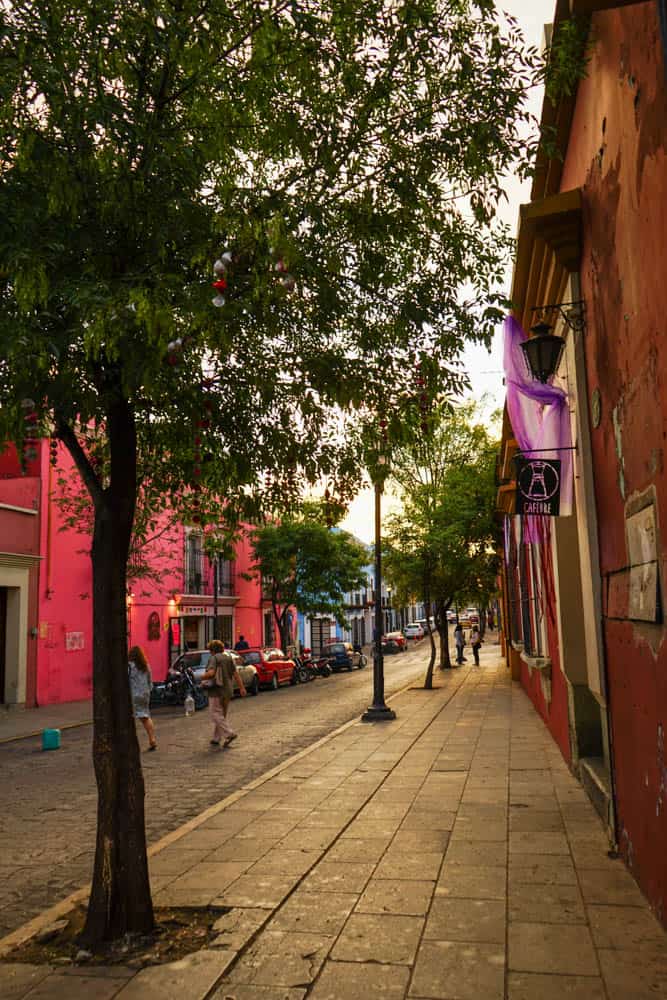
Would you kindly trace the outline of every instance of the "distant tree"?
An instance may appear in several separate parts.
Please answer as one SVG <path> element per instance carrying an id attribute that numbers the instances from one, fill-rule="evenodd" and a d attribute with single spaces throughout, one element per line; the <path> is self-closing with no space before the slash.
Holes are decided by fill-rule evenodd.
<path id="1" fill-rule="evenodd" d="M 390 520 L 387 536 L 386 572 L 396 590 L 407 598 L 409 594 L 424 601 L 428 621 L 432 613 L 440 640 L 440 668 L 450 667 L 447 613 L 455 602 L 484 596 L 497 570 L 495 508 L 495 442 L 485 427 L 477 421 L 474 404 L 452 405 L 439 403 L 430 411 L 422 433 L 415 431 L 392 455 L 392 472 L 401 492 L 402 510 Z M 436 655 L 435 643 L 431 634 L 431 654 L 424 687 L 431 688 Z"/>
<path id="2" fill-rule="evenodd" d="M 331 615 L 342 625 L 346 625 L 344 597 L 346 593 L 364 586 L 366 577 L 364 570 L 369 558 L 368 549 L 344 531 L 332 530 L 314 519 L 285 520 L 278 524 L 267 524 L 255 530 L 252 536 L 256 572 L 270 597 L 274 616 L 284 650 L 290 642 L 287 630 L 289 609 L 293 607 L 307 615 Z"/>

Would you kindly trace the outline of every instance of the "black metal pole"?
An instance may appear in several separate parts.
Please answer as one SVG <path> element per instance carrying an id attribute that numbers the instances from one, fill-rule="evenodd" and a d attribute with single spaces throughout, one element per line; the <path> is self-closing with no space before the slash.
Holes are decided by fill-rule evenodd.
<path id="1" fill-rule="evenodd" d="M 382 486 L 380 482 L 375 483 L 375 614 L 373 672 L 373 703 L 362 716 L 362 720 L 367 722 L 389 720 L 396 718 L 395 712 L 386 706 L 384 698 L 384 667 L 382 649 L 383 621 L 383 613 L 381 589 L 382 585 L 381 534 L 381 504 Z"/>
<path id="2" fill-rule="evenodd" d="M 213 638 L 218 640 L 218 564 L 219 556 L 216 554 L 213 561 Z"/>

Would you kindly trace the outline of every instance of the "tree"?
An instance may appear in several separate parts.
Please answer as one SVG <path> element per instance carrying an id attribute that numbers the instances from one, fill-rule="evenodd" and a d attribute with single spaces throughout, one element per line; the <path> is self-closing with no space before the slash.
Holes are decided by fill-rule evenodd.
<path id="1" fill-rule="evenodd" d="M 267 524 L 255 530 L 252 541 L 257 573 L 269 591 L 274 615 L 284 650 L 290 642 L 287 628 L 289 609 L 294 607 L 306 615 L 324 614 L 333 616 L 342 625 L 346 625 L 344 595 L 365 585 L 366 577 L 364 569 L 369 559 L 368 549 L 346 532 L 329 529 L 314 519 L 284 520 L 278 524 Z"/>
<path id="2" fill-rule="evenodd" d="M 386 562 L 388 576 L 401 596 L 417 595 L 425 601 L 427 620 L 432 612 L 440 639 L 440 668 L 450 667 L 447 612 L 455 601 L 485 598 L 497 573 L 495 506 L 495 458 L 497 447 L 485 427 L 476 421 L 475 404 L 452 405 L 439 403 L 428 415 L 423 433 L 413 432 L 392 457 L 392 472 L 400 488 L 403 504 L 402 511 L 390 521 Z M 437 649 L 431 636 L 431 655 L 424 686 L 431 688 Z"/>
<path id="3" fill-rule="evenodd" d="M 94 761 L 99 796 L 97 850 L 84 939 L 86 945 L 153 926 L 145 847 L 142 776 L 127 684 L 125 600 L 127 562 L 142 471 L 154 495 L 180 499 L 195 523 L 205 523 L 210 503 L 222 496 L 229 517 L 294 494 L 300 482 L 328 475 L 337 499 L 348 498 L 358 477 L 357 447 L 352 432 L 358 406 L 383 407 L 388 389 L 407 392 L 416 358 L 439 386 L 460 383 L 450 364 L 467 335 L 488 342 L 499 314 L 496 295 L 509 240 L 492 221 L 504 173 L 526 161 L 520 127 L 531 68 L 515 29 L 502 33 L 491 1 L 385 3 L 381 0 L 312 3 L 289 0 L 130 0 L 114 5 L 98 0 L 16 0 L 3 6 L 0 41 L 0 438 L 15 440 L 28 460 L 36 434 L 52 434 L 69 449 L 93 505 Z M 105 435 L 108 463 L 98 468 L 82 440 L 83 429 Z"/>

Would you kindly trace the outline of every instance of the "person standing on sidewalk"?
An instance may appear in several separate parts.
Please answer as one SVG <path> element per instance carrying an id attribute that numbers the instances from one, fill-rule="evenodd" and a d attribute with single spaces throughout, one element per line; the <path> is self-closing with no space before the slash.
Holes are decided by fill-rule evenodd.
<path id="1" fill-rule="evenodd" d="M 149 751 L 157 750 L 157 744 L 153 722 L 150 715 L 150 696 L 152 685 L 152 679 L 149 665 L 144 650 L 139 646 L 133 646 L 129 651 L 128 657 L 129 661 L 128 667 L 130 690 L 135 718 L 140 720 L 149 738 Z"/>
<path id="2" fill-rule="evenodd" d="M 224 748 L 228 746 L 236 739 L 238 734 L 232 730 L 227 719 L 228 706 L 233 696 L 233 685 L 236 680 L 241 697 L 246 697 L 246 690 L 242 679 L 236 667 L 233 657 L 225 651 L 223 643 L 219 640 L 213 640 L 207 645 L 211 655 L 206 671 L 202 677 L 202 683 L 208 692 L 210 714 L 213 725 L 213 732 L 210 744 L 214 747 L 219 747 L 222 739 Z"/>
<path id="3" fill-rule="evenodd" d="M 463 656 L 463 651 L 465 644 L 465 638 L 462 625 L 458 621 L 454 630 L 454 639 L 456 647 L 456 664 L 461 666 L 465 659 Z"/>
<path id="4" fill-rule="evenodd" d="M 474 625 L 471 632 L 470 640 L 476 666 L 480 666 L 479 653 L 482 643 L 480 631 L 478 626 Z"/>

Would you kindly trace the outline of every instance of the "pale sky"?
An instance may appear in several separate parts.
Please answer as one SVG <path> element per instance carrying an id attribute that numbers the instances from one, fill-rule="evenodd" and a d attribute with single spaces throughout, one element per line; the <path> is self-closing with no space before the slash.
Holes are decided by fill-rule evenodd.
<path id="1" fill-rule="evenodd" d="M 501 330 L 497 329 L 491 351 L 481 346 L 471 345 L 463 353 L 463 363 L 471 378 L 475 397 L 488 395 L 490 408 L 502 406 L 504 395 L 502 368 Z M 497 7 L 516 18 L 523 33 L 526 44 L 541 47 L 544 25 L 552 21 L 557 0 L 499 0 Z M 372 542 L 374 535 L 373 508 L 373 493 L 370 488 L 362 491 L 352 503 L 348 515 L 340 526 L 366 542 Z M 522 182 L 511 176 L 506 183 L 507 201 L 501 204 L 499 215 L 516 233 L 519 206 L 530 199 L 530 182 Z M 530 103 L 530 111 L 538 118 L 542 102 L 542 88 L 533 93 Z M 389 497 L 385 497 L 383 505 L 384 513 L 396 506 Z M 509 295 L 512 274 L 509 267 L 506 277 L 506 291 Z"/>

